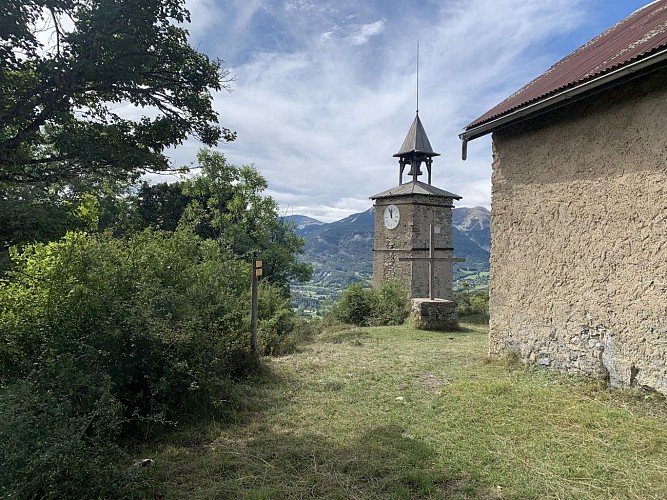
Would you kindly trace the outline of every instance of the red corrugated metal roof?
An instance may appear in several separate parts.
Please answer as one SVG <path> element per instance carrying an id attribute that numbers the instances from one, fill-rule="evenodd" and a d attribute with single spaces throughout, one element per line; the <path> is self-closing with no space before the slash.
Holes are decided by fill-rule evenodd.
<path id="1" fill-rule="evenodd" d="M 530 104 L 534 103 L 638 60 L 667 47 L 667 0 L 658 0 L 635 12 L 625 19 L 601 34 L 554 65 L 547 71 L 465 127 L 469 130 Z"/>

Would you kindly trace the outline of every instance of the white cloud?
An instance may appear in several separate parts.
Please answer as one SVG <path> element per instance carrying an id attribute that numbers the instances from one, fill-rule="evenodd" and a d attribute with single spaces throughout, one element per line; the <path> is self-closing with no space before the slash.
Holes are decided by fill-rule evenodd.
<path id="1" fill-rule="evenodd" d="M 358 26 L 357 32 L 352 35 L 348 37 L 352 44 L 353 45 L 362 45 L 368 42 L 371 37 L 377 35 L 382 32 L 386 23 L 386 19 L 381 19 L 375 22 Z"/>
<path id="2" fill-rule="evenodd" d="M 238 132 L 238 140 L 219 147 L 234 164 L 253 163 L 269 181 L 270 191 L 284 211 L 308 215 L 328 222 L 371 207 L 369 197 L 398 183 L 398 161 L 391 156 L 398 150 L 414 116 L 416 37 L 421 40 L 420 83 L 420 115 L 434 149 L 443 155 L 434 160 L 432 184 L 463 196 L 459 206 L 490 206 L 491 144 L 487 137 L 470 143 L 467 162 L 460 161 L 460 129 L 564 55 L 554 53 L 550 42 L 575 30 L 584 21 L 583 0 L 553 0 L 549 2 L 526 2 L 522 0 L 452 0 L 440 3 L 389 1 L 381 4 L 298 0 L 253 2 L 216 2 L 222 24 L 205 33 L 210 54 L 231 61 L 231 73 L 237 76 L 233 94 L 219 93 L 214 100 L 223 124 Z M 194 156 L 195 144 L 189 141 L 174 157 Z M 193 4 L 209 7 L 210 0 L 189 0 Z"/>
<path id="3" fill-rule="evenodd" d="M 527 2 L 523 0 L 443 0 L 435 3 L 418 0 L 388 0 L 361 2 L 350 0 L 186 0 L 193 22 L 187 26 L 192 44 L 212 57 L 226 60 L 236 80 L 233 93 L 220 92 L 214 96 L 221 124 L 239 132 L 237 141 L 218 147 L 235 164 L 254 164 L 269 181 L 270 191 L 282 209 L 328 221 L 338 219 L 371 206 L 370 196 L 397 184 L 398 164 L 392 156 L 399 148 L 415 114 L 415 43 L 420 39 L 420 115 L 434 149 L 443 154 L 433 162 L 433 184 L 463 196 L 459 206 L 490 206 L 491 151 L 488 136 L 469 144 L 468 162 L 461 161 L 458 134 L 465 125 L 577 47 L 561 43 L 600 13 L 603 0 L 552 0 L 548 2 Z M 169 152 L 177 166 L 194 161 L 199 144 L 191 140 Z M 52 26 L 45 17 L 40 36 L 49 50 L 54 45 Z M 155 112 L 136 108 L 122 102 L 115 109 L 126 117 Z M 598 33 L 578 37 L 584 42 Z"/>
<path id="4" fill-rule="evenodd" d="M 285 11 L 301 11 L 305 10 L 308 11 L 315 9 L 315 4 L 310 0 L 291 0 L 286 2 L 284 7 Z"/>
<path id="5" fill-rule="evenodd" d="M 222 20 L 222 13 L 218 6 L 216 0 L 186 0 L 186 7 L 189 11 L 191 15 L 191 23 L 184 26 L 189 32 L 191 42 L 197 47 L 201 41 L 212 33 Z"/>

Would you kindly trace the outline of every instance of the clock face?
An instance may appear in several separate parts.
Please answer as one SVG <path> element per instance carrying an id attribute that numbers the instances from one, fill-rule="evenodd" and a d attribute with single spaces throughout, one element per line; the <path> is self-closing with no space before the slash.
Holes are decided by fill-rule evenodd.
<path id="1" fill-rule="evenodd" d="M 394 229 L 398 226 L 400 219 L 400 213 L 398 207 L 392 204 L 393 205 L 388 205 L 385 209 L 383 214 L 384 224 L 387 229 Z"/>

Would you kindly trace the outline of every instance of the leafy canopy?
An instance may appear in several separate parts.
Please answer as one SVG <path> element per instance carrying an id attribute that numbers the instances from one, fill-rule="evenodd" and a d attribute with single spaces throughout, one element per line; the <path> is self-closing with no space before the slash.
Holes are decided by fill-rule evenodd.
<path id="1" fill-rule="evenodd" d="M 298 260 L 298 255 L 303 253 L 304 240 L 295 234 L 293 225 L 280 217 L 277 204 L 273 198 L 263 194 L 268 186 L 266 179 L 252 166 L 236 166 L 228 163 L 224 155 L 214 151 L 204 149 L 199 152 L 197 166 L 199 173 L 193 177 L 178 183 L 149 185 L 144 183 L 138 192 L 136 200 L 136 210 L 141 228 L 152 227 L 173 232 L 180 224 L 193 225 L 198 235 L 204 238 L 218 241 L 230 254 L 249 261 L 252 252 L 257 252 L 264 262 L 264 278 L 287 291 L 290 280 L 308 281 L 312 273 L 311 266 Z"/>
<path id="2" fill-rule="evenodd" d="M 191 134 L 207 145 L 215 145 L 219 139 L 233 140 L 236 134 L 217 124 L 217 115 L 212 106 L 212 90 L 221 90 L 229 82 L 219 60 L 212 61 L 187 43 L 187 32 L 181 25 L 190 19 L 183 0 L 3 0 L 0 4 L 0 161 L 0 183 L 50 183 L 93 175 L 119 179 L 133 178 L 141 171 L 168 169 L 169 163 L 163 152 L 165 148 L 182 143 Z M 137 118 L 137 108 L 143 108 L 143 116 Z"/>

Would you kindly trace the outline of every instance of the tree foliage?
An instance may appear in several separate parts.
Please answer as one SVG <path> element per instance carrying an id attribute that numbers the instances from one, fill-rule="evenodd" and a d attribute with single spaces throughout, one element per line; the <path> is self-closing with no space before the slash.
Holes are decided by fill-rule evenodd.
<path id="1" fill-rule="evenodd" d="M 122 212 L 124 203 L 119 195 L 120 186 L 103 183 L 92 184 L 73 180 L 69 184 L 56 183 L 49 185 L 31 185 L 9 184 L 0 185 L 0 254 L 6 254 L 9 247 L 28 243 L 54 241 L 64 236 L 67 231 L 76 230 L 93 231 L 105 224 L 110 224 L 108 218 L 113 217 L 115 225 L 128 215 Z"/>
<path id="2" fill-rule="evenodd" d="M 167 147 L 179 144 L 192 134 L 209 146 L 221 139 L 232 140 L 236 134 L 217 125 L 217 113 L 213 110 L 211 91 L 224 88 L 229 80 L 219 61 L 213 61 L 189 45 L 183 24 L 190 19 L 183 0 L 4 0 L 0 5 L 0 183 L 46 184 L 93 176 L 120 179 L 131 178 L 141 171 L 166 169 L 170 164 L 162 151 Z M 135 118 L 139 107 L 147 109 L 140 118 Z"/>
<path id="3" fill-rule="evenodd" d="M 297 256 L 303 252 L 304 241 L 295 234 L 293 225 L 279 217 L 278 207 L 274 199 L 263 194 L 268 185 L 264 177 L 252 166 L 238 167 L 227 162 L 223 154 L 204 149 L 199 152 L 197 166 L 199 173 L 191 178 L 177 183 L 149 185 L 144 183 L 138 193 L 136 200 L 140 226 L 174 230 L 181 223 L 195 225 L 197 234 L 204 238 L 216 240 L 232 255 L 249 261 L 253 252 L 257 252 L 264 262 L 264 279 L 286 289 L 290 280 L 309 281 L 312 270 L 309 265 L 298 260 Z"/>
<path id="4" fill-rule="evenodd" d="M 479 322 L 488 324 L 489 320 L 489 292 L 477 290 L 475 291 L 464 290 L 455 292 L 454 299 L 456 303 L 456 311 L 460 319 L 464 317 L 466 322 Z"/>

